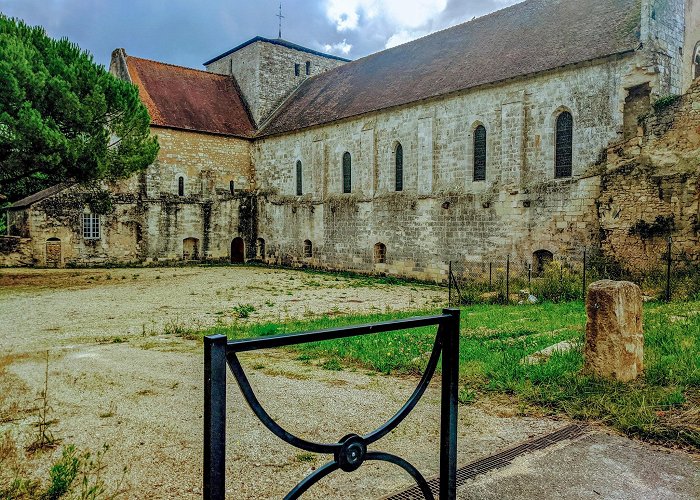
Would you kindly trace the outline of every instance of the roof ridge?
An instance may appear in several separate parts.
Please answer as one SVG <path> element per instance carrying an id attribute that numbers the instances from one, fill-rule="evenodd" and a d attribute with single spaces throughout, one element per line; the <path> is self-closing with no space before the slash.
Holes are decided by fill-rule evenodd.
<path id="1" fill-rule="evenodd" d="M 127 59 L 135 59 L 149 62 L 161 65 L 166 66 L 192 71 L 209 75 L 219 77 L 229 78 L 231 75 L 216 73 L 205 70 L 194 68 L 156 60 L 152 59 L 134 56 L 126 54 Z"/>

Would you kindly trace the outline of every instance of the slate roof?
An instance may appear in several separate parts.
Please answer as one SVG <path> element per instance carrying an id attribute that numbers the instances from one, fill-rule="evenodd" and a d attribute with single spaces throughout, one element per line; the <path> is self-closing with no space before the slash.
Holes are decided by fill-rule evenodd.
<path id="1" fill-rule="evenodd" d="M 560 67 L 635 50 L 639 44 L 639 28 L 641 16 L 640 0 L 528 0 L 491 14 L 349 63 L 309 79 L 303 83 L 266 125 L 261 135 L 274 135 L 335 121 L 345 118 Z"/>
<path id="2" fill-rule="evenodd" d="M 73 183 L 60 183 L 50 187 L 17 201 L 8 207 L 10 210 L 21 209 L 31 206 L 33 204 L 50 197 L 64 190 L 73 185 Z"/>
<path id="3" fill-rule="evenodd" d="M 148 109 L 153 125 L 186 130 L 219 134 L 248 138 L 254 136 L 255 128 L 244 100 L 233 77 L 163 63 L 131 56 L 126 57 L 128 70 L 133 83 L 138 86 L 141 99 Z"/>
<path id="4" fill-rule="evenodd" d="M 285 47 L 325 58 L 347 62 L 350 59 L 347 59 L 307 48 L 282 39 L 271 39 L 259 36 L 257 36 L 239 45 L 234 48 L 223 53 L 204 63 L 204 67 L 220 59 L 259 41 L 264 42 Z"/>

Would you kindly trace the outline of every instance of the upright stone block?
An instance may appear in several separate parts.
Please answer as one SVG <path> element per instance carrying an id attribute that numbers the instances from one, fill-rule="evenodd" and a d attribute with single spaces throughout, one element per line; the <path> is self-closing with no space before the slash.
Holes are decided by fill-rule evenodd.
<path id="1" fill-rule="evenodd" d="M 643 372 L 643 325 L 642 296 L 640 288 L 633 283 L 604 280 L 591 284 L 588 290 L 586 309 L 587 316 L 585 352 L 585 372 L 599 377 L 612 378 L 616 380 L 626 382 L 634 380 Z"/>

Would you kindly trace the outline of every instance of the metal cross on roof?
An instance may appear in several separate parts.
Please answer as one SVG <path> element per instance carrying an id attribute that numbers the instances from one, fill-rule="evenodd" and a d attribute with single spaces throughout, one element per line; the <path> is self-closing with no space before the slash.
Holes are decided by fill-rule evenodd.
<path id="1" fill-rule="evenodd" d="M 279 9 L 279 13 L 276 17 L 280 18 L 279 19 L 279 27 L 278 38 L 282 40 L 282 20 L 286 17 L 282 15 L 282 4 L 280 1 Z"/>

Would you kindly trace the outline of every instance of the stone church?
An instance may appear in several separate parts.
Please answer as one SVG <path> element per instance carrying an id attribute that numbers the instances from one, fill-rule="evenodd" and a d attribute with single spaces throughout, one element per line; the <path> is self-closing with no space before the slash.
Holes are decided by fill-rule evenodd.
<path id="1" fill-rule="evenodd" d="M 429 280 L 444 280 L 449 260 L 477 264 L 496 254 L 529 259 L 543 254 L 567 256 L 593 245 L 632 260 L 643 259 L 646 245 L 629 240 L 627 228 L 636 221 L 672 214 L 684 249 L 698 257 L 699 166 L 691 161 L 700 149 L 700 100 L 693 80 L 700 75 L 700 2 L 696 0 L 527 0 L 508 8 L 352 62 L 282 40 L 256 37 L 204 63 L 206 72 L 130 56 L 122 48 L 113 51 L 110 72 L 137 85 L 162 149 L 156 162 L 140 175 L 106 186 L 109 200 L 80 185 L 60 185 L 15 203 L 9 210 L 9 237 L 3 238 L 1 263 L 54 266 L 189 260 L 251 261 L 390 274 Z M 657 161 L 651 148 L 670 133 L 685 140 L 684 153 L 672 152 Z M 677 143 L 665 140 L 670 151 Z"/>

